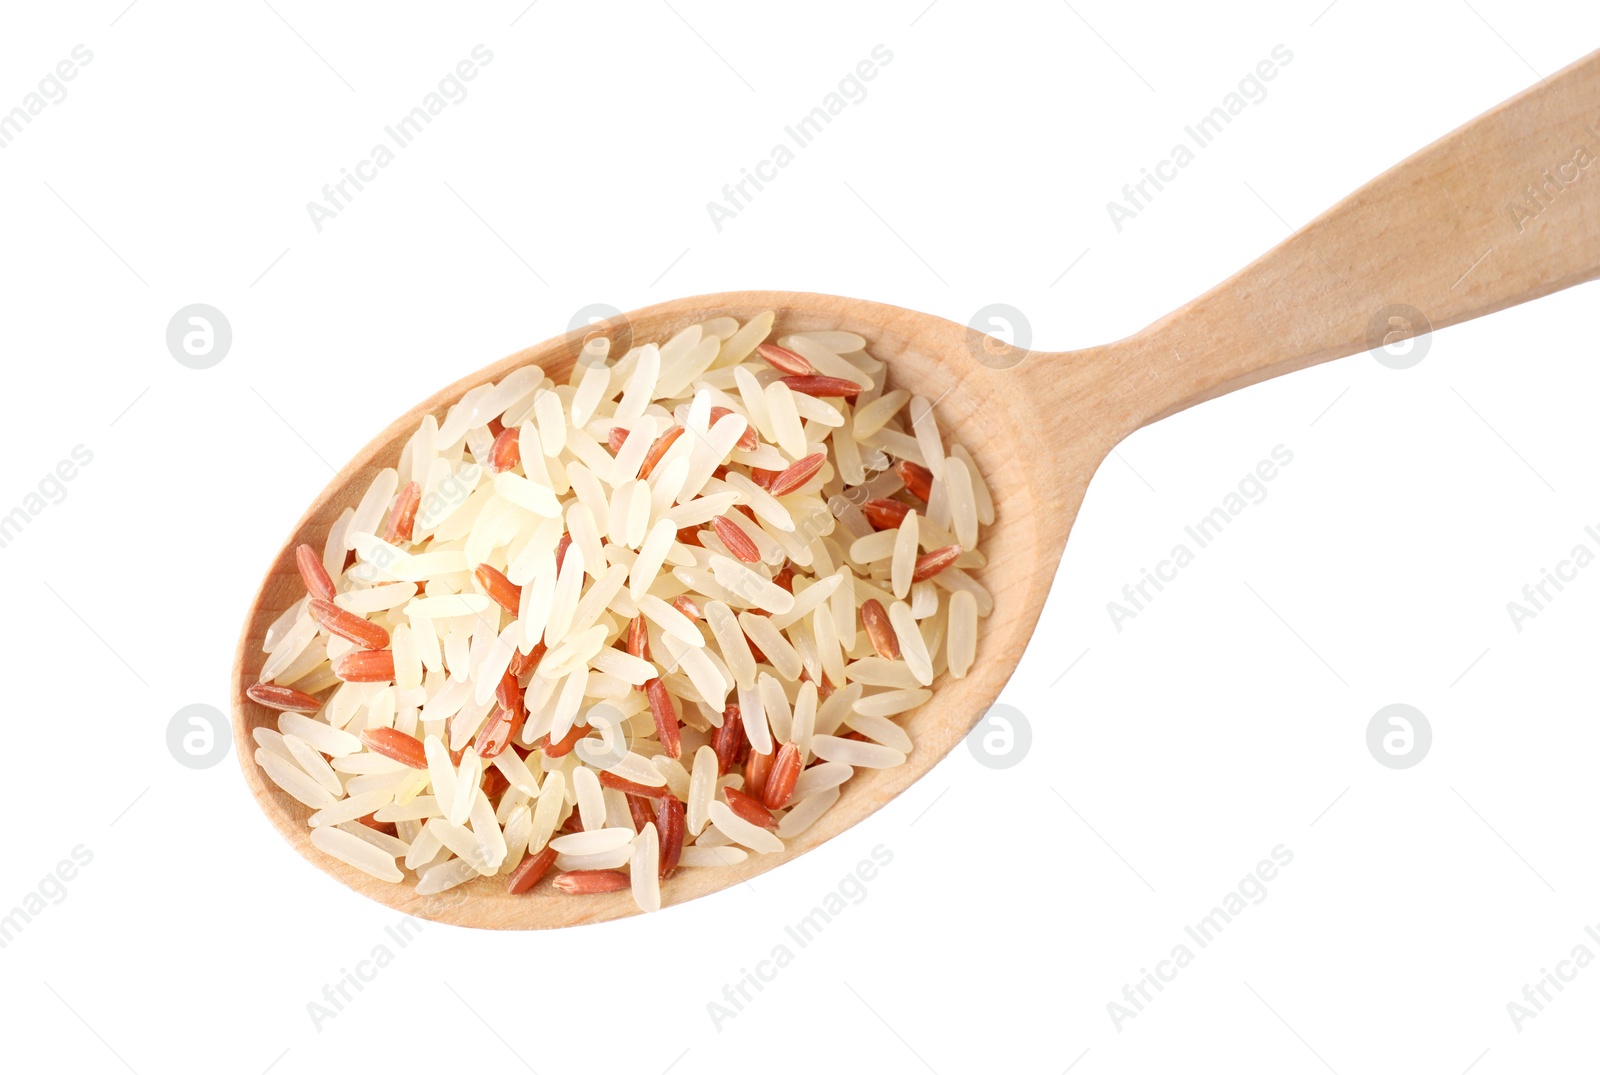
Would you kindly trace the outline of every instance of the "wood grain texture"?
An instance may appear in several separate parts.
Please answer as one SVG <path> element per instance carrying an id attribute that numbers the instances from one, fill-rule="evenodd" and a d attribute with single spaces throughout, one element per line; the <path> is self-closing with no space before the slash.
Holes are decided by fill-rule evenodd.
<path id="1" fill-rule="evenodd" d="M 996 355 L 994 340 L 941 318 L 867 301 L 793 292 L 738 292 L 665 302 L 627 315 L 636 340 L 664 340 L 685 326 L 722 314 L 745 319 L 768 308 L 778 312 L 773 335 L 827 328 L 857 332 L 890 367 L 890 383 L 934 399 L 941 428 L 969 449 L 995 497 L 997 517 L 982 541 L 990 563 L 978 576 L 995 597 L 995 613 L 981 624 L 976 663 L 964 681 L 941 677 L 932 701 L 903 721 L 915 746 L 904 766 L 859 772 L 834 808 L 779 855 L 754 856 L 736 868 L 682 870 L 663 887 L 663 907 L 693 899 L 781 865 L 860 822 L 908 787 L 958 744 L 1010 677 L 1031 637 L 1071 526 L 1094 473 L 1119 440 L 1150 421 L 1248 384 L 1369 348 L 1372 316 L 1389 305 L 1407 304 L 1440 328 L 1600 276 L 1600 54 L 1596 54 L 1431 146 L 1361 190 L 1226 283 L 1129 339 L 1083 352 Z M 560 382 L 575 359 L 579 336 L 571 333 L 509 356 L 425 399 L 384 430 L 346 465 L 288 533 L 244 622 L 231 682 L 236 747 L 246 782 L 278 832 L 315 866 L 369 897 L 416 916 L 482 928 L 531 929 L 602 921 L 637 913 L 628 892 L 571 898 L 542 885 L 526 895 L 507 896 L 504 877 L 481 879 L 433 897 L 417 897 L 412 882 L 385 884 L 314 851 L 305 822 L 310 812 L 267 780 L 253 760 L 252 728 L 274 724 L 276 715 L 244 698 L 264 662 L 261 644 L 267 625 L 302 593 L 292 551 L 302 541 L 320 548 L 331 523 L 397 455 L 424 414 L 442 415 L 467 389 L 534 362 Z M 1519 229 L 1508 206 L 1527 201 L 1524 188 L 1573 159 L 1582 145 L 1596 158 Z"/>

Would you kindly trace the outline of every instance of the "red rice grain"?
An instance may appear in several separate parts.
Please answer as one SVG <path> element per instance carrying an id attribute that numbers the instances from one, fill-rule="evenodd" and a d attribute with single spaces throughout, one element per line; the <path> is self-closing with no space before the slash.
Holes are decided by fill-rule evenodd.
<path id="1" fill-rule="evenodd" d="M 516 429 L 502 429 L 496 436 L 489 453 L 488 469 L 490 473 L 498 473 L 511 470 L 520 463 L 520 432 Z"/>
<path id="2" fill-rule="evenodd" d="M 650 661 L 650 632 L 643 616 L 636 616 L 627 623 L 627 652 L 630 656 L 639 657 L 645 661 Z"/>
<path id="3" fill-rule="evenodd" d="M 333 662 L 333 670 L 336 677 L 345 682 L 391 682 L 394 678 L 393 651 L 385 650 L 360 650 L 349 653 Z"/>
<path id="4" fill-rule="evenodd" d="M 740 708 L 737 703 L 730 703 L 724 709 L 722 723 L 714 732 L 711 744 L 718 760 L 718 777 L 725 775 L 740 763 L 746 744 Z"/>
<path id="5" fill-rule="evenodd" d="M 598 774 L 599 781 L 603 787 L 609 787 L 623 792 L 627 795 L 655 799 L 672 796 L 672 792 L 665 785 L 659 786 L 643 785 L 618 776 L 608 770 L 601 770 Z"/>
<path id="6" fill-rule="evenodd" d="M 649 659 L 649 652 L 648 633 L 646 621 L 642 615 L 637 615 L 631 621 L 627 632 L 626 651 L 632 656 L 647 660 Z"/>
<path id="7" fill-rule="evenodd" d="M 557 853 L 554 848 L 547 846 L 536 854 L 526 857 L 511 873 L 508 884 L 508 893 L 514 895 L 528 891 L 541 879 L 554 863 Z"/>
<path id="8" fill-rule="evenodd" d="M 346 639 L 357 645 L 369 650 L 382 650 L 390 644 L 390 634 L 384 627 L 361 616 L 343 609 L 329 601 L 313 598 L 308 602 L 308 610 L 313 620 L 330 633 Z"/>
<path id="9" fill-rule="evenodd" d="M 791 798 L 802 767 L 802 758 L 798 747 L 793 742 L 786 742 L 778 749 L 762 795 L 762 804 L 769 810 L 778 810 L 787 806 Z"/>
<path id="10" fill-rule="evenodd" d="M 872 498 L 863 503 L 861 509 L 864 516 L 876 530 L 889 530 L 898 528 L 906 515 L 913 510 L 910 506 L 899 501 L 883 498 Z"/>
<path id="11" fill-rule="evenodd" d="M 817 373 L 811 362 L 792 350 L 770 343 L 764 343 L 757 346 L 756 352 L 773 367 L 787 374 L 794 375 L 809 375 Z"/>
<path id="12" fill-rule="evenodd" d="M 684 426 L 675 425 L 658 437 L 647 452 L 638 474 L 638 478 L 648 478 L 671 446 L 684 432 Z"/>
<path id="13" fill-rule="evenodd" d="M 312 598 L 333 602 L 337 592 L 333 582 L 322 562 L 320 556 L 310 545 L 301 543 L 296 550 L 296 560 L 298 569 L 305 587 Z"/>
<path id="14" fill-rule="evenodd" d="M 571 752 L 574 748 L 578 740 L 582 738 L 587 731 L 587 727 L 575 724 L 559 741 L 551 743 L 548 734 L 541 739 L 541 750 L 547 758 L 560 758 Z"/>
<path id="15" fill-rule="evenodd" d="M 766 782 L 774 759 L 773 755 L 760 753 L 752 748 L 744 767 L 744 792 L 758 801 L 764 794 Z"/>
<path id="16" fill-rule="evenodd" d="M 770 811 L 758 798 L 731 787 L 723 789 L 725 800 L 732 811 L 742 819 L 752 824 L 771 830 L 777 829 L 777 821 Z"/>
<path id="17" fill-rule="evenodd" d="M 932 491 L 932 473 L 926 468 L 908 460 L 901 460 L 895 463 L 894 469 L 910 492 L 925 503 L 929 501 Z"/>
<path id="18" fill-rule="evenodd" d="M 912 578 L 913 583 L 923 582 L 936 576 L 951 565 L 961 554 L 963 550 L 960 545 L 954 544 L 929 551 L 918 558 L 915 562 Z"/>
<path id="19" fill-rule="evenodd" d="M 628 804 L 632 822 L 636 832 L 642 832 L 646 826 L 654 820 L 652 809 L 652 800 L 630 795 L 625 797 Z M 663 798 L 663 802 L 668 800 Z"/>
<path id="20" fill-rule="evenodd" d="M 759 446 L 759 439 L 755 428 L 747 422 L 745 430 L 736 443 L 736 448 L 741 451 L 751 452 L 756 450 Z M 710 412 L 710 424 L 715 425 L 722 417 L 736 413 L 726 407 L 714 406 Z"/>
<path id="21" fill-rule="evenodd" d="M 842 378 L 820 375 L 800 375 L 781 378 L 791 391 L 815 397 L 840 397 L 853 399 L 863 391 L 863 386 L 854 381 Z"/>
<path id="22" fill-rule="evenodd" d="M 660 839 L 659 854 L 659 876 L 663 879 L 671 876 L 678 868 L 686 833 L 686 817 L 684 804 L 675 797 L 664 797 L 658 801 L 655 822 Z M 630 803 L 638 800 L 630 796 Z"/>
<path id="23" fill-rule="evenodd" d="M 649 680 L 645 685 L 645 691 L 654 719 L 659 740 L 666 755 L 675 759 L 681 757 L 681 739 L 679 731 L 679 718 L 664 682 L 659 677 Z"/>
<path id="24" fill-rule="evenodd" d="M 783 496 L 803 486 L 819 472 L 826 458 L 825 453 L 814 453 L 800 459 L 773 478 L 768 491 L 774 497 Z"/>
<path id="25" fill-rule="evenodd" d="M 524 701 L 524 693 L 519 683 L 517 674 L 509 670 L 503 676 L 495 691 L 496 700 L 500 706 L 513 712 L 515 718 L 519 722 L 527 716 Z"/>
<path id="26" fill-rule="evenodd" d="M 422 740 L 393 728 L 365 728 L 360 734 L 361 739 L 368 749 L 375 753 L 415 769 L 426 770 L 428 765 Z"/>
<path id="27" fill-rule="evenodd" d="M 527 653 L 517 652 L 513 659 L 509 669 L 509 673 L 519 678 L 526 676 L 536 669 L 546 652 L 547 647 L 545 642 L 540 641 Z"/>
<path id="28" fill-rule="evenodd" d="M 398 493 L 383 535 L 383 540 L 391 544 L 401 540 L 409 542 L 413 539 L 415 517 L 420 504 L 421 492 L 419 484 L 413 481 L 406 484 Z"/>
<path id="29" fill-rule="evenodd" d="M 901 654 L 897 636 L 881 603 L 875 599 L 868 599 L 861 607 L 860 612 L 863 625 L 873 649 L 878 656 L 886 660 L 898 660 Z"/>
<path id="30" fill-rule="evenodd" d="M 762 558 L 754 541 L 738 524 L 724 516 L 717 516 L 711 520 L 711 525 L 717 536 L 736 558 L 746 563 L 756 563 Z"/>
<path id="31" fill-rule="evenodd" d="M 259 704 L 275 710 L 309 714 L 317 713 L 322 707 L 323 703 L 311 695 L 293 688 L 269 683 L 256 683 L 246 689 L 246 696 Z"/>
<path id="32" fill-rule="evenodd" d="M 479 731 L 474 744 L 477 754 L 485 761 L 491 760 L 501 754 L 509 745 L 516 730 L 515 712 L 498 706 Z"/>
<path id="33" fill-rule="evenodd" d="M 493 601 L 514 617 L 518 615 L 521 598 L 521 588 L 512 583 L 503 573 L 486 563 L 480 563 L 475 570 L 474 575 L 479 584 Z"/>
<path id="34" fill-rule="evenodd" d="M 631 883 L 628 873 L 617 870 L 584 870 L 563 873 L 554 878 L 553 885 L 560 892 L 571 895 L 579 895 L 605 893 L 622 890 L 630 887 Z"/>

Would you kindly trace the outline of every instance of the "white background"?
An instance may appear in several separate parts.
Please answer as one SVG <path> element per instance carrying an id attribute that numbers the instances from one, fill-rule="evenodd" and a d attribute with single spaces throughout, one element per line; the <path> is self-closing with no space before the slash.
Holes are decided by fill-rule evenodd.
<path id="1" fill-rule="evenodd" d="M 549 935 L 488 934 L 429 924 L 337 1017 L 316 1028 L 305 1006 L 382 942 L 398 914 L 357 897 L 292 854 L 256 809 L 232 760 L 200 772 L 176 764 L 164 739 L 171 714 L 193 702 L 221 707 L 242 614 L 286 529 L 338 465 L 393 416 L 444 383 L 564 329 L 587 302 L 633 308 L 679 295 L 768 286 L 864 296 L 964 321 L 992 301 L 1022 310 L 1037 348 L 1070 349 L 1124 336 L 1206 289 L 1395 161 L 1585 53 L 1600 30 L 1593 4 L 1366 0 L 1121 5 L 1099 0 L 765 4 L 505 0 L 465 6 L 116 0 L 7 9 L 0 38 L 0 110 L 9 109 L 80 42 L 95 58 L 0 156 L 6 421 L 0 514 L 81 443 L 94 459 L 0 556 L 5 603 L 8 818 L 0 869 L 0 912 L 23 899 L 78 844 L 94 859 L 0 954 L 6 1066 L 140 1072 L 417 1070 L 447 1063 L 546 1072 L 875 1071 L 1028 1071 L 1513 1072 L 1591 1067 L 1600 969 L 1589 968 L 1519 1031 L 1506 1005 L 1600 925 L 1594 667 L 1600 569 L 1589 569 L 1518 633 L 1505 607 L 1597 525 L 1593 286 L 1437 334 L 1422 364 L 1396 372 L 1362 354 L 1209 403 L 1132 436 L 1094 479 L 1037 635 L 1004 697 L 1032 723 L 1032 752 L 1012 770 L 981 768 L 963 748 L 861 828 L 754 883 L 660 915 Z M 1295 453 L 1268 493 L 1120 633 L 1104 607 L 1280 443 Z M 1104 208 L 1280 43 L 1294 54 L 1270 89 L 1120 234 Z M 704 208 L 881 42 L 894 56 L 855 104 L 720 233 Z M 495 56 L 455 104 L 319 234 L 305 210 L 480 42 Z M 733 1019 L 716 1028 L 706 1009 L 878 843 L 895 856 L 867 892 Z M 1294 862 L 1138 1016 L 1117 1026 L 1106 1008 L 1279 843 Z M 215 369 L 184 369 L 165 349 L 167 320 L 195 301 L 226 313 L 235 342 Z M 1435 740 L 1419 766 L 1396 772 L 1367 753 L 1367 721 L 1393 701 L 1423 710 Z"/>

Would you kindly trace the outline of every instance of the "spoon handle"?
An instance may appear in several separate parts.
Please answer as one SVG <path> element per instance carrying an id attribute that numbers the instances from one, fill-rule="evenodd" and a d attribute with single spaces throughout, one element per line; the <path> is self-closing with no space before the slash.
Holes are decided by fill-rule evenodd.
<path id="1" fill-rule="evenodd" d="M 1151 376 L 1125 380 L 1114 390 L 1130 429 L 1255 382 L 1475 318 L 1600 276 L 1600 52 L 1595 52 L 1432 144 L 1357 191 L 1237 275 L 1125 342 L 1141 351 Z M 1389 365 L 1419 360 L 1424 340 L 1392 350 Z"/>

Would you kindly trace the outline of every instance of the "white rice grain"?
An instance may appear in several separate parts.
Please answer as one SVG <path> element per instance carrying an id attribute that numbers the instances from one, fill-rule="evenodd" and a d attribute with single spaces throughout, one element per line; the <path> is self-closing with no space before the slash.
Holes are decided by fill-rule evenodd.
<path id="1" fill-rule="evenodd" d="M 629 867 L 631 889 L 634 900 L 641 910 L 648 912 L 659 910 L 661 903 L 658 872 L 659 846 L 656 828 L 654 822 L 646 824 L 634 841 Z"/>
<path id="2" fill-rule="evenodd" d="M 273 729 L 261 726 L 252 729 L 252 736 L 258 747 L 276 755 L 291 763 L 296 763 L 293 755 L 285 744 L 285 736 Z"/>
<path id="3" fill-rule="evenodd" d="M 942 479 L 944 475 L 945 452 L 930 402 L 923 396 L 912 396 L 908 409 L 913 433 L 923 456 L 923 463 L 936 479 Z"/>
<path id="4" fill-rule="evenodd" d="M 866 345 L 865 339 L 857 334 L 838 330 L 822 330 L 794 334 L 782 338 L 778 341 L 780 346 L 789 347 L 795 341 L 808 341 L 837 355 L 842 355 L 863 349 Z"/>
<path id="5" fill-rule="evenodd" d="M 854 415 L 852 434 L 858 441 L 876 434 L 910 399 L 910 393 L 903 390 L 896 389 L 886 393 L 880 397 L 860 407 Z"/>
<path id="6" fill-rule="evenodd" d="M 891 583 L 895 597 L 902 599 L 908 594 L 918 552 L 918 527 L 919 513 L 908 512 L 895 532 L 891 566 Z"/>
<path id="7" fill-rule="evenodd" d="M 448 802 L 447 818 L 453 825 L 464 825 L 470 815 L 474 801 L 481 794 L 479 786 L 482 775 L 482 762 L 474 748 L 469 746 L 464 751 L 460 765 L 457 771 L 454 792 Z"/>
<path id="8" fill-rule="evenodd" d="M 395 608 L 404 604 L 417 592 L 416 586 L 408 581 L 382 584 L 368 589 L 347 591 L 337 595 L 334 603 L 348 611 L 363 615 Z"/>
<path id="9" fill-rule="evenodd" d="M 885 768 L 900 765 L 905 761 L 905 754 L 889 747 L 874 743 L 835 737 L 830 735 L 820 735 L 813 738 L 813 748 L 817 756 L 825 760 L 841 762 L 856 768 Z"/>
<path id="10" fill-rule="evenodd" d="M 772 426 L 773 438 L 781 450 L 792 460 L 797 460 L 807 454 L 807 444 L 792 390 L 781 381 L 775 381 L 765 386 L 764 395 Z"/>
<path id="11" fill-rule="evenodd" d="M 784 680 L 797 680 L 804 665 L 800 656 L 788 639 L 773 626 L 769 618 L 746 612 L 739 615 L 738 622 L 751 642 L 766 656 L 768 661 Z"/>
<path id="12" fill-rule="evenodd" d="M 740 687 L 738 691 L 738 702 L 740 709 L 740 717 L 752 750 L 764 754 L 771 754 L 773 750 L 769 724 L 766 718 L 759 691 L 753 686 L 749 688 Z"/>
<path id="13" fill-rule="evenodd" d="M 297 735 L 319 751 L 330 756 L 339 756 L 354 753 L 362 749 L 362 743 L 357 737 L 301 714 L 289 712 L 279 714 L 278 728 L 285 735 Z"/>
<path id="14" fill-rule="evenodd" d="M 809 764 L 811 751 L 810 743 L 814 734 L 819 695 L 816 682 L 809 680 L 801 684 L 794 705 L 790 739 L 801 752 L 802 765 Z"/>
<path id="15" fill-rule="evenodd" d="M 391 792 L 379 790 L 351 796 L 316 812 L 307 820 L 310 827 L 332 826 L 364 817 L 389 804 L 393 797 Z"/>
<path id="16" fill-rule="evenodd" d="M 976 599 L 970 591 L 961 590 L 952 593 L 950 598 L 947 637 L 948 668 L 953 678 L 964 678 L 971 667 L 975 656 L 978 616 Z"/>
<path id="17" fill-rule="evenodd" d="M 893 557 L 898 550 L 902 526 L 896 529 L 879 531 L 859 538 L 852 542 L 848 550 L 849 558 L 858 565 L 871 565 Z M 909 513 L 907 519 L 912 518 L 915 513 Z"/>
<path id="18" fill-rule="evenodd" d="M 292 797 L 303 804 L 316 810 L 330 806 L 336 801 L 335 797 L 298 767 L 278 754 L 259 748 L 253 754 L 255 761 L 275 784 Z"/>
<path id="19" fill-rule="evenodd" d="M 919 688 L 887 691 L 859 698 L 852 708 L 856 713 L 869 716 L 890 716 L 909 711 L 926 702 L 932 695 L 931 691 Z"/>
<path id="20" fill-rule="evenodd" d="M 496 872 L 498 863 L 491 861 L 489 850 L 473 831 L 439 818 L 428 820 L 426 829 L 433 833 L 444 847 L 471 864 L 478 873 L 488 876 Z"/>
<path id="21" fill-rule="evenodd" d="M 688 645 L 698 647 L 704 646 L 704 639 L 695 625 L 680 611 L 653 594 L 646 594 L 637 601 L 640 613 L 662 630 Z"/>
<path id="22" fill-rule="evenodd" d="M 791 800 L 798 803 L 828 789 L 842 785 L 854 775 L 854 769 L 850 765 L 834 761 L 826 761 L 812 765 L 802 771 L 796 783 Z"/>
<path id="23" fill-rule="evenodd" d="M 966 464 L 960 457 L 952 455 L 945 462 L 943 481 L 946 488 L 952 525 L 956 541 L 966 549 L 971 549 L 977 544 L 979 523 L 977 503 L 971 473 Z"/>
<path id="24" fill-rule="evenodd" d="M 759 853 L 780 853 L 785 849 L 782 841 L 771 832 L 739 817 L 721 800 L 710 803 L 708 814 L 711 824 L 735 842 Z"/>
<path id="25" fill-rule="evenodd" d="M 571 405 L 573 422 L 580 426 L 587 423 L 609 388 L 611 372 L 602 362 L 592 361 L 596 356 L 586 344 L 585 351 L 591 361 L 583 364 L 583 372 L 573 396 Z M 597 345 L 603 337 L 588 342 Z"/>
<path id="26" fill-rule="evenodd" d="M 730 845 L 716 846 L 691 845 L 683 848 L 679 860 L 680 867 L 723 867 L 736 865 L 748 859 L 748 854 L 744 849 Z"/>
<path id="27" fill-rule="evenodd" d="M 555 769 L 546 775 L 534 813 L 532 829 L 528 844 L 529 853 L 536 853 L 543 850 L 560 822 L 564 805 L 566 778 L 561 769 Z"/>
<path id="28" fill-rule="evenodd" d="M 628 846 L 634 837 L 630 828 L 616 827 L 582 831 L 558 836 L 548 842 L 559 854 L 576 855 L 591 855 L 604 853 Z"/>
<path id="29" fill-rule="evenodd" d="M 910 606 L 903 601 L 896 601 L 888 608 L 888 616 L 899 643 L 902 658 L 911 672 L 922 685 L 930 685 L 933 680 L 932 664 L 928 649 Z"/>
<path id="30" fill-rule="evenodd" d="M 838 801 L 842 791 L 836 786 L 825 789 L 795 803 L 779 822 L 776 834 L 783 839 L 790 839 L 804 832 Z"/>
<path id="31" fill-rule="evenodd" d="M 336 798 L 345 794 L 345 787 L 338 774 L 328 763 L 321 752 L 312 747 L 298 734 L 280 734 L 279 741 L 285 754 L 290 758 L 309 776 Z"/>
<path id="32" fill-rule="evenodd" d="M 507 846 L 507 856 L 501 867 L 501 872 L 506 873 L 515 869 L 525 855 L 527 845 L 532 833 L 532 811 L 525 803 L 515 807 L 507 817 L 504 828 L 504 836 Z"/>
<path id="33" fill-rule="evenodd" d="M 497 870 L 504 862 L 509 851 L 504 834 L 498 823 L 494 809 L 487 797 L 480 792 L 474 798 L 470 817 L 471 831 L 478 840 L 490 869 Z"/>
<path id="34" fill-rule="evenodd" d="M 575 539 L 566 551 L 552 595 L 550 610 L 546 620 L 544 639 L 547 645 L 553 648 L 561 642 L 571 627 L 576 608 L 585 571 L 585 554 Z"/>
<path id="35" fill-rule="evenodd" d="M 418 895 L 423 896 L 435 894 L 458 886 L 479 876 L 478 872 L 468 861 L 461 859 L 452 859 L 427 869 L 420 877 L 416 889 Z"/>
<path id="36" fill-rule="evenodd" d="M 398 822 L 412 820 L 424 820 L 443 815 L 435 796 L 418 796 L 404 805 L 392 803 L 378 808 L 374 814 L 375 821 L 384 822 Z"/>
<path id="37" fill-rule="evenodd" d="M 346 550 L 355 548 L 350 537 L 355 533 L 371 533 L 375 531 L 393 499 L 399 484 L 398 471 L 387 467 L 377 474 L 360 501 L 349 524 L 345 539 Z"/>
<path id="38" fill-rule="evenodd" d="M 845 725 L 852 729 L 865 735 L 873 741 L 904 753 L 909 753 L 913 747 L 910 737 L 902 727 L 885 717 L 864 714 L 857 712 L 849 715 L 845 718 Z"/>
<path id="39" fill-rule="evenodd" d="M 571 777 L 581 821 L 586 834 L 604 830 L 607 818 L 607 810 L 601 786 L 595 771 L 585 766 L 579 766 L 573 770 Z M 586 848 L 581 846 L 561 846 L 558 840 L 551 843 L 558 851 L 578 854 L 607 849 L 618 845 L 614 843 Z"/>
<path id="40" fill-rule="evenodd" d="M 994 607 L 993 598 L 984 587 L 959 568 L 951 567 L 934 576 L 933 580 L 936 584 L 949 591 L 965 591 L 972 594 L 976 602 L 977 614 L 981 617 L 986 617 L 992 613 Z"/>
<path id="41" fill-rule="evenodd" d="M 395 883 L 404 880 L 404 875 L 395 864 L 394 857 L 347 832 L 329 827 L 315 828 L 311 834 L 311 843 L 321 851 L 380 880 Z"/>
<path id="42" fill-rule="evenodd" d="M 334 826 L 338 830 L 349 834 L 389 855 L 391 859 L 403 857 L 410 851 L 408 842 L 355 821 L 350 821 Z"/>
<path id="43" fill-rule="evenodd" d="M 686 805 L 686 831 L 691 836 L 698 836 L 707 822 L 709 806 L 716 789 L 718 762 L 715 751 L 709 746 L 702 746 L 695 752 L 689 792 Z"/>
<path id="44" fill-rule="evenodd" d="M 539 798 L 540 790 L 538 782 L 523 760 L 512 750 L 507 749 L 501 752 L 493 761 L 494 766 L 506 777 L 511 786 L 531 798 Z"/>

